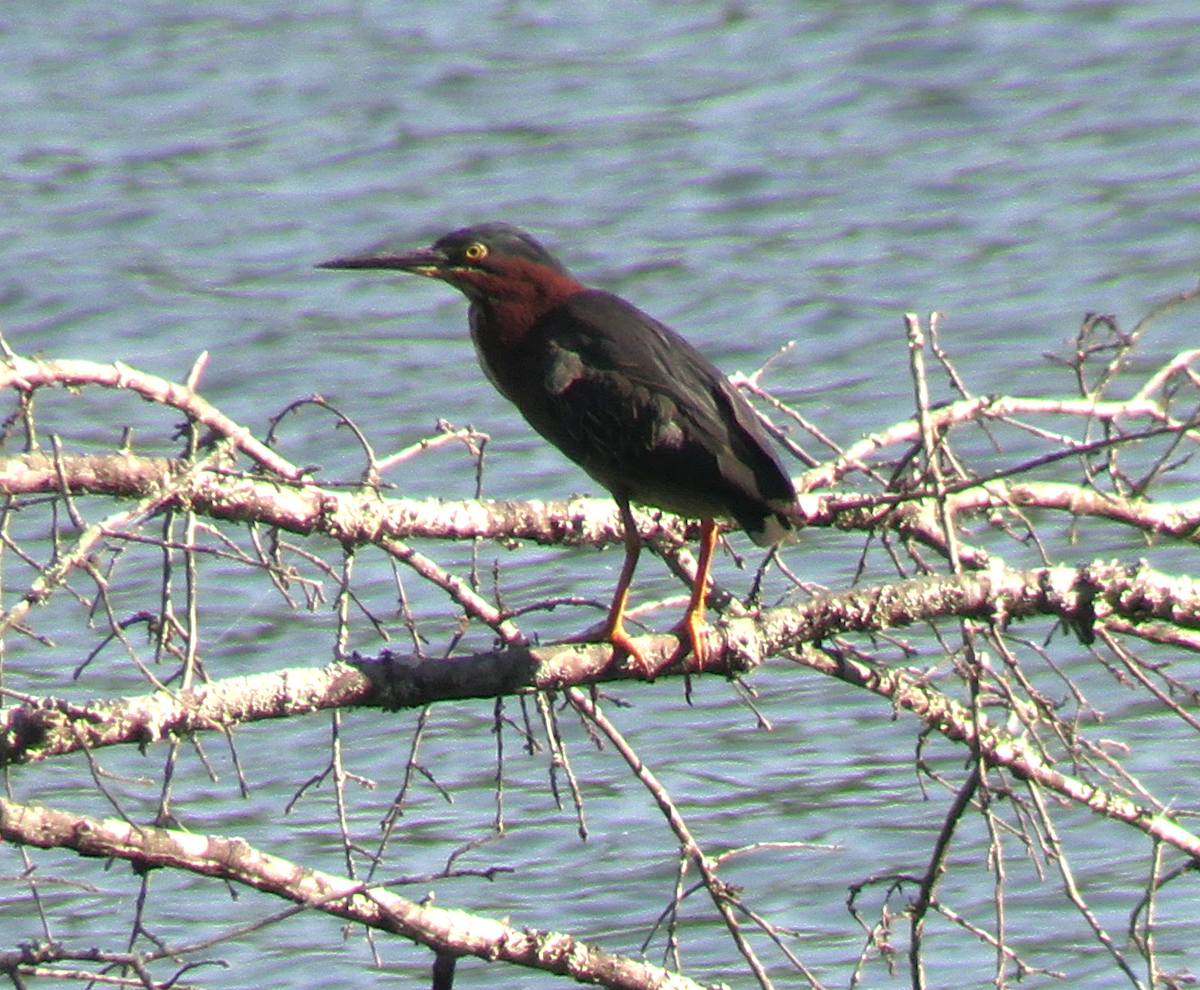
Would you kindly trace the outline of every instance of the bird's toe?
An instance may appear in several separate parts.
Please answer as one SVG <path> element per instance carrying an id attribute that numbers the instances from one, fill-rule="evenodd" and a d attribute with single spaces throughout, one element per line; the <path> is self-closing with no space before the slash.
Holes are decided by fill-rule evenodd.
<path id="1" fill-rule="evenodd" d="M 694 656 L 697 666 L 702 669 L 708 660 L 710 652 L 707 647 L 705 638 L 708 628 L 701 611 L 689 611 L 673 631 L 680 639 L 680 644 L 672 658 L 672 661 L 682 660 L 690 653 Z"/>

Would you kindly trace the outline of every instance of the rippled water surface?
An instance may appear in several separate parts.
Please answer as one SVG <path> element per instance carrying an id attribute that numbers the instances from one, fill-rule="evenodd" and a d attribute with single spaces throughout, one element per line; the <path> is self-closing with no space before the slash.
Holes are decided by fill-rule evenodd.
<path id="1" fill-rule="evenodd" d="M 259 433 L 286 403 L 319 392 L 362 425 L 382 454 L 430 435 L 439 416 L 492 435 L 485 491 L 495 497 L 563 497 L 595 486 L 537 439 L 482 379 L 465 338 L 465 305 L 445 287 L 373 273 L 314 272 L 315 262 L 370 246 L 422 246 L 450 226 L 504 218 L 533 230 L 584 280 L 619 292 L 697 341 L 724 369 L 753 370 L 794 339 L 765 381 L 842 444 L 907 416 L 911 403 L 901 314 L 941 309 L 943 342 L 975 391 L 1066 394 L 1071 382 L 1040 356 L 1063 346 L 1087 311 L 1114 312 L 1127 324 L 1196 280 L 1200 180 L 1200 18 L 1194 3 L 445 3 L 59 3 L 10 5 L 0 15 L 0 324 L 20 353 L 124 362 L 177 380 L 206 349 L 205 397 Z M 776 731 L 764 742 L 726 684 L 704 683 L 688 709 L 676 684 L 623 692 L 635 707 L 615 713 L 714 850 L 755 840 L 809 840 L 830 851 L 750 856 L 729 868 L 778 924 L 794 926 L 805 962 L 842 983 L 860 947 L 843 907 L 848 882 L 881 868 L 918 869 L 946 806 L 918 801 L 911 770 L 912 728 L 878 701 L 782 670 L 756 678 Z M 633 952 L 671 893 L 670 845 L 644 792 L 573 732 L 592 835 L 585 847 L 546 791 L 544 765 L 510 753 L 509 833 L 473 861 L 519 864 L 517 880 L 444 889 L 439 902 L 592 937 L 614 950 Z M 280 753 L 270 724 L 238 735 L 255 791 L 244 803 L 222 751 L 214 784 L 193 767 L 175 800 L 193 810 L 192 829 L 258 836 L 278 854 L 342 872 L 327 794 L 284 819 L 280 808 L 312 771 L 311 752 Z M 404 838 L 408 873 L 438 869 L 453 846 L 485 833 L 493 815 L 491 704 L 439 708 L 424 756 L 457 803 L 423 792 Z M 285 613 L 273 597 L 232 584 L 210 623 L 212 674 L 327 661 L 330 616 Z M 360 938 L 340 946 L 329 919 L 302 918 L 272 929 L 211 986 L 297 987 L 378 985 Z M 356 812 L 367 835 L 396 788 L 414 716 L 360 712 L 345 717 L 349 761 L 381 784 Z M 505 563 L 508 594 L 534 598 L 552 588 L 606 596 L 617 557 L 533 551 Z M 283 452 L 335 479 L 354 476 L 361 459 L 351 437 L 311 410 L 284 424 Z M 109 447 L 125 422 L 162 432 L 156 411 L 90 394 L 73 406 L 77 440 Z M 470 497 L 476 484 L 471 460 L 448 447 L 394 478 L 404 494 Z M 96 800 L 84 764 L 19 770 L 21 792 L 87 811 Z M 931 986 L 962 986 L 990 979 L 989 957 L 964 957 L 960 934 L 931 931 Z M 805 576 L 836 585 L 854 570 L 858 543 L 806 538 Z M 1148 369 L 1195 340 L 1194 312 L 1164 318 L 1138 354 Z M 183 937 L 201 880 L 163 877 L 179 916 L 154 918 L 159 935 Z M 684 957 L 691 971 L 729 979 L 729 943 L 715 932 Z M 946 896 L 987 923 L 988 877 L 964 869 Z M 464 962 L 460 986 L 526 986 L 520 974 Z M 1082 922 L 1030 952 L 1043 965 L 1090 941 Z M 1108 987 L 1112 962 L 1098 952 L 1075 971 L 1078 987 Z M 406 979 L 424 979 L 425 955 L 388 947 L 384 957 Z M 1104 830 L 1091 821 L 1097 847 L 1076 853 L 1083 869 L 1105 867 Z M 287 964 L 309 943 L 328 947 L 328 966 Z M 640 589 L 670 588 L 660 563 L 645 561 Z M 111 768 L 146 773 L 142 756 L 105 754 Z M 315 718 L 304 731 L 315 752 L 328 743 L 328 723 Z M 0 918 L 0 944 L 37 935 Z M 1143 864 L 1108 864 L 1123 891 Z M 436 548 L 446 567 L 464 566 L 470 549 Z M 580 889 L 579 899 L 530 897 L 538 889 Z M 68 672 L 46 672 L 47 690 L 68 689 Z M 363 577 L 386 598 L 389 573 Z M 254 917 L 276 907 L 245 894 Z M 1059 919 L 1053 883 L 1040 896 Z"/>

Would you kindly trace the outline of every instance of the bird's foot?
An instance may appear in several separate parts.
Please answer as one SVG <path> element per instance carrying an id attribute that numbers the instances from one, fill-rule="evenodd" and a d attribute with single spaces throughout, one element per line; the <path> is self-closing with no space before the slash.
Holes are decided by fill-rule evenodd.
<path id="1" fill-rule="evenodd" d="M 710 655 L 704 640 L 707 628 L 702 611 L 689 611 L 674 628 L 673 633 L 680 638 L 680 643 L 672 657 L 672 662 L 681 661 L 690 653 L 694 656 L 698 667 L 703 670 Z"/>
<path id="2" fill-rule="evenodd" d="M 639 667 L 644 677 L 649 680 L 653 680 L 657 672 L 657 667 L 653 665 L 645 654 L 625 630 L 622 624 L 616 628 L 607 630 L 603 638 L 607 642 L 611 643 L 616 650 L 624 652 L 635 666 Z"/>
<path id="3" fill-rule="evenodd" d="M 626 655 L 632 665 L 647 679 L 653 680 L 662 665 L 653 663 L 633 638 L 626 630 L 623 622 L 613 626 L 606 621 L 592 626 L 580 633 L 567 638 L 564 642 L 575 643 L 609 643 L 617 653 Z"/>

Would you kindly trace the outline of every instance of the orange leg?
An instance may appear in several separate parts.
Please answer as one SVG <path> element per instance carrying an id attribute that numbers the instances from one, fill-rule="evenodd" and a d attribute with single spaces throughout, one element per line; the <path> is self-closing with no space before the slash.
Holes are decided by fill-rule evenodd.
<path id="1" fill-rule="evenodd" d="M 629 655 L 632 660 L 639 665 L 646 676 L 652 676 L 652 667 L 643 653 L 634 643 L 624 626 L 624 615 L 632 579 L 641 550 L 641 540 L 628 501 L 617 499 L 623 524 L 625 552 L 623 565 L 601 638 Z"/>
<path id="2" fill-rule="evenodd" d="M 680 659 L 692 652 L 701 668 L 707 659 L 702 637 L 705 625 L 704 617 L 709 574 L 717 540 L 717 526 L 713 519 L 704 519 L 701 524 L 701 539 L 698 565 L 689 605 L 681 622 L 675 628 L 675 632 L 683 639 L 674 659 Z"/>

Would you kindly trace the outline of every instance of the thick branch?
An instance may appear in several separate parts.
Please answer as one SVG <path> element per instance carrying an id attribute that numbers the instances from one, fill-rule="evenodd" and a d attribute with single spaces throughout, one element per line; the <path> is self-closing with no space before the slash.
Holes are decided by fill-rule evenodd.
<path id="1" fill-rule="evenodd" d="M 384 535 L 396 538 L 513 539 L 562 546 L 600 546 L 621 542 L 621 524 L 612 500 L 605 498 L 562 501 L 388 499 L 371 490 L 336 491 L 311 484 L 287 484 L 215 469 L 202 472 L 175 497 L 176 504 L 217 519 L 257 522 L 299 534 L 322 533 L 340 541 L 369 542 Z M 1148 533 L 1195 541 L 1200 533 L 1200 500 L 1178 503 L 1124 499 L 1081 486 L 1061 483 L 995 481 L 945 496 L 953 512 L 1015 507 L 1037 507 L 1111 520 Z M 51 455 L 37 452 L 0 458 L 0 495 L 50 494 L 62 491 L 140 498 L 160 493 L 167 481 L 176 481 L 189 470 L 185 461 L 124 455 Z M 888 526 L 922 536 L 927 500 L 914 496 L 891 498 L 868 494 L 833 494 L 802 496 L 801 511 L 807 526 L 865 530 Z M 679 540 L 695 537 L 698 527 L 665 513 L 649 510 L 638 512 L 643 537 Z"/>
<path id="2" fill-rule="evenodd" d="M 434 659 L 385 653 L 378 659 L 357 658 L 354 666 L 336 663 L 323 668 L 295 668 L 271 674 L 226 679 L 179 692 L 81 705 L 50 699 L 0 710 L 0 765 L 121 743 L 150 743 L 173 735 L 345 706 L 415 707 L 446 700 L 495 697 L 531 690 L 551 690 L 637 676 L 638 667 L 618 660 L 606 644 L 563 643 Z M 991 571 L 900 582 L 820 597 L 805 605 L 771 610 L 754 617 L 731 620 L 707 630 L 704 667 L 689 656 L 687 672 L 731 675 L 749 670 L 771 655 L 852 632 L 873 632 L 947 617 L 971 617 L 999 624 L 1042 614 L 1060 618 L 1084 635 L 1111 616 L 1134 632 L 1144 622 L 1159 636 L 1163 620 L 1191 629 L 1200 629 L 1200 587 L 1190 579 L 1166 576 L 1146 566 L 1132 567 L 1099 562 L 1078 568 L 1056 567 L 1023 572 Z M 674 635 L 651 635 L 637 639 L 647 656 L 665 665 L 658 673 L 684 673 L 684 664 L 665 666 L 679 644 Z M 822 671 L 891 696 L 851 669 L 845 672 L 817 662 Z"/>
<path id="3" fill-rule="evenodd" d="M 393 657 L 316 669 L 304 668 L 213 683 L 171 696 L 164 694 L 82 706 L 52 700 L 7 708 L 0 719 L 0 761 L 16 762 L 118 743 L 147 743 L 175 734 L 344 706 L 413 707 L 451 698 L 481 698 L 534 689 L 551 689 L 632 674 L 626 667 L 615 668 L 609 646 L 568 644 L 527 651 L 524 647 L 439 660 Z M 1168 577 L 1145 567 L 1129 568 L 1107 562 L 1074 569 L 1061 567 L 1024 572 L 989 572 L 917 580 L 824 597 L 806 605 L 728 622 L 708 633 L 705 672 L 729 674 L 750 668 L 770 655 L 847 632 L 875 631 L 946 616 L 969 616 L 998 623 L 1039 614 L 1056 615 L 1083 632 L 1112 615 L 1131 623 L 1164 620 L 1200 629 L 1200 588 L 1189 579 Z M 803 660 L 815 669 L 890 699 L 951 739 L 966 744 L 993 766 L 1002 767 L 1200 857 L 1200 841 L 1170 820 L 1099 787 L 1058 772 L 1023 741 L 908 672 L 847 660 L 834 661 L 813 650 Z M 640 639 L 650 654 L 667 660 L 678 641 L 671 635 Z"/>
<path id="4" fill-rule="evenodd" d="M 366 543 L 387 535 L 401 540 L 416 537 L 469 539 L 476 538 L 516 539 L 567 546 L 621 543 L 621 523 L 611 499 L 576 499 L 569 502 L 387 499 L 372 490 L 336 491 L 309 484 L 289 484 L 215 469 L 201 473 L 176 494 L 173 505 L 223 520 L 252 521 L 302 535 L 320 533 L 343 542 Z M 0 458 L 0 495 L 54 494 L 66 484 L 69 491 L 124 497 L 144 497 L 160 492 L 166 484 L 186 474 L 187 463 L 167 458 L 146 458 L 123 455 L 65 455 L 58 459 L 38 452 Z M 687 526 L 671 516 L 651 511 L 638 513 L 644 536 L 667 535 L 682 539 Z"/>
<path id="5" fill-rule="evenodd" d="M 241 839 L 202 835 L 86 817 L 0 799 L 0 839 L 43 848 L 70 848 L 84 856 L 126 859 L 143 869 L 170 867 L 242 884 L 331 915 L 399 935 L 448 955 L 471 955 L 490 961 L 506 962 L 623 990 L 699 990 L 700 984 L 650 964 L 614 955 L 561 933 L 517 928 L 461 912 L 415 903 L 384 889 L 314 870 L 262 852 Z"/>

